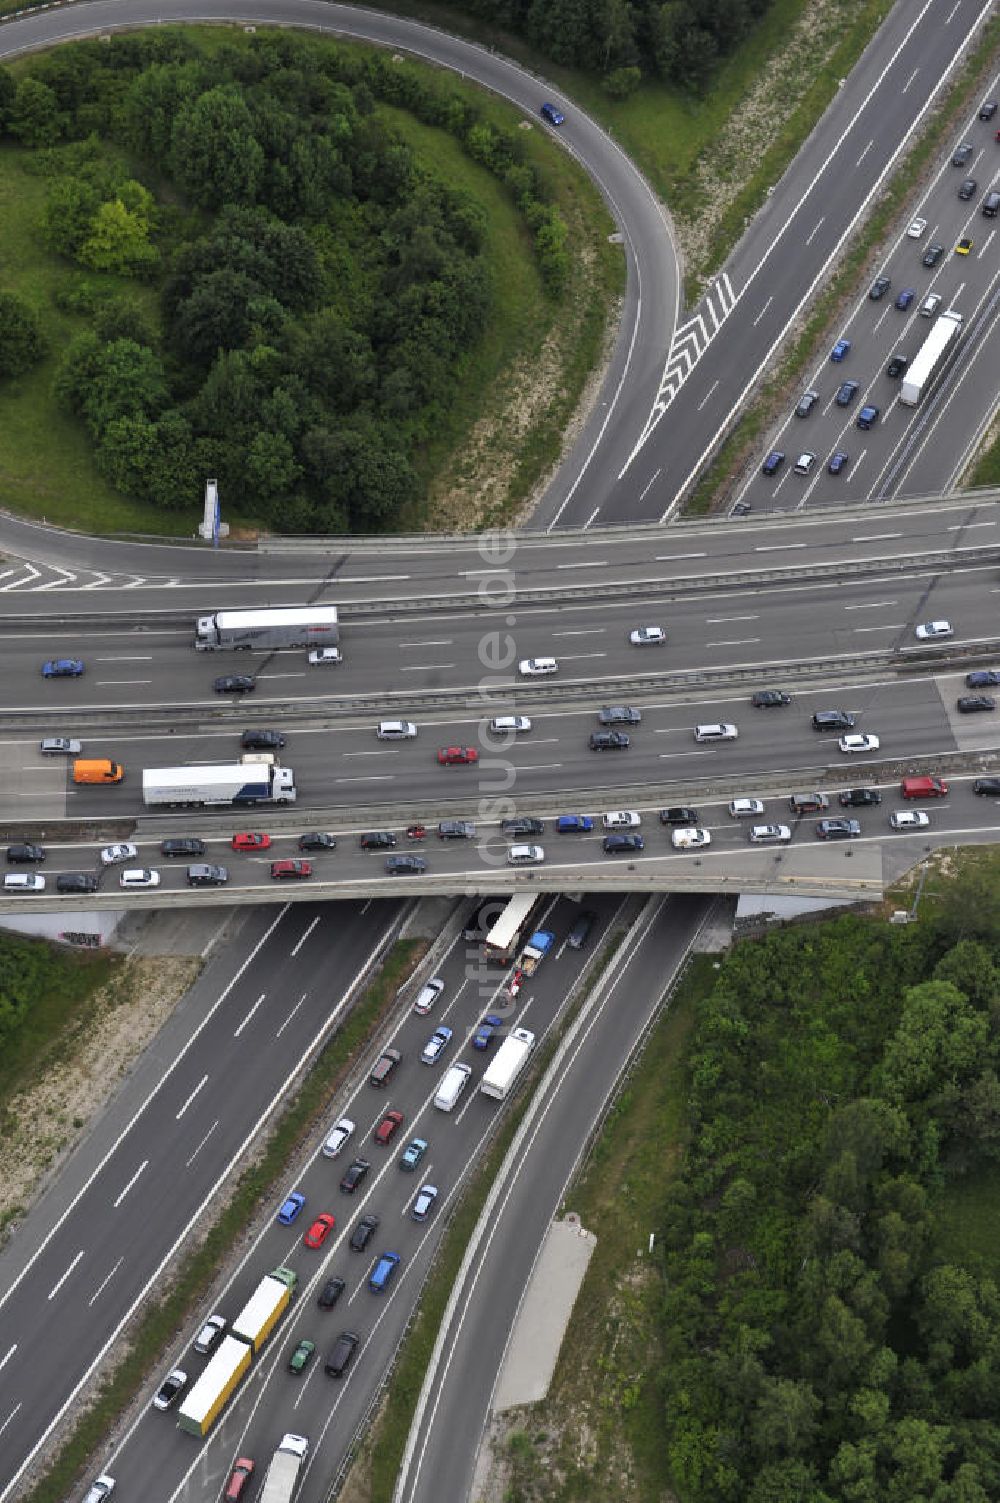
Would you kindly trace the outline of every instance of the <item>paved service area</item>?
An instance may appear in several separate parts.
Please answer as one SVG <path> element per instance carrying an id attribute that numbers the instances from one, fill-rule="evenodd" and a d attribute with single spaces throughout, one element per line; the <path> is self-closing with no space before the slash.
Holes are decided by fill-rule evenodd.
<path id="1" fill-rule="evenodd" d="M 561 1221 L 553 1221 L 549 1227 L 518 1314 L 499 1377 L 493 1408 L 497 1412 L 540 1400 L 547 1394 L 569 1318 L 596 1244 L 596 1237 L 581 1226 L 578 1216 L 570 1215 Z"/>

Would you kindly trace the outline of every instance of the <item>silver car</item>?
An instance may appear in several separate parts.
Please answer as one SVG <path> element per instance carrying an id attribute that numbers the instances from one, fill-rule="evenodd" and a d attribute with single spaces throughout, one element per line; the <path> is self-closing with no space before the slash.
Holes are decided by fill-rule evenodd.
<path id="1" fill-rule="evenodd" d="M 81 755 L 83 748 L 81 740 L 62 737 L 49 737 L 41 739 L 40 750 L 43 755 L 54 755 L 77 756 Z"/>
<path id="2" fill-rule="evenodd" d="M 103 865 L 108 866 L 138 859 L 138 848 L 134 843 L 125 842 L 104 847 L 100 853 L 100 859 Z"/>

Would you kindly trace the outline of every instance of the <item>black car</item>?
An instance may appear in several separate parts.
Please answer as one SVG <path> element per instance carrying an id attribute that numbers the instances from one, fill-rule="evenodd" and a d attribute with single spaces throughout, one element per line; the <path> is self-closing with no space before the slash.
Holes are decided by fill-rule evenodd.
<path id="1" fill-rule="evenodd" d="M 628 854 L 642 851 L 644 847 L 644 841 L 641 834 L 609 834 L 603 838 L 603 849 L 605 854 Z"/>
<path id="2" fill-rule="evenodd" d="M 908 368 L 909 362 L 908 357 L 901 355 L 894 355 L 889 361 L 886 368 L 886 376 L 893 379 L 898 379 L 905 373 Z"/>
<path id="3" fill-rule="evenodd" d="M 973 791 L 976 795 L 995 796 L 1000 796 L 1000 778 L 991 777 L 976 779 L 973 784 Z"/>
<path id="4" fill-rule="evenodd" d="M 474 839 L 476 835 L 476 826 L 474 822 L 454 819 L 439 822 L 437 833 L 440 839 Z"/>
<path id="5" fill-rule="evenodd" d="M 783 691 L 771 690 L 763 690 L 754 692 L 751 698 L 751 704 L 755 707 L 776 707 L 785 706 L 791 703 L 791 697 Z"/>
<path id="6" fill-rule="evenodd" d="M 501 821 L 501 831 L 504 835 L 515 836 L 532 836 L 544 833 L 544 824 L 541 819 L 530 817 L 512 817 Z"/>
<path id="7" fill-rule="evenodd" d="M 978 186 L 977 180 L 972 178 L 966 178 L 961 184 L 958 190 L 958 197 L 964 201 L 969 201 L 975 196 Z"/>
<path id="8" fill-rule="evenodd" d="M 387 858 L 385 862 L 385 872 L 389 875 L 408 875 L 421 874 L 427 870 L 427 862 L 424 857 L 416 855 L 396 855 Z"/>
<path id="9" fill-rule="evenodd" d="M 976 670 L 967 674 L 965 680 L 967 687 L 974 688 L 1000 686 L 1000 670 Z"/>
<path id="10" fill-rule="evenodd" d="M 329 1309 L 334 1306 L 345 1288 L 345 1279 L 338 1277 L 330 1277 L 324 1284 L 318 1297 L 317 1303 L 320 1308 Z"/>
<path id="11" fill-rule="evenodd" d="M 815 712 L 812 717 L 813 728 L 817 730 L 849 730 L 853 728 L 856 722 L 856 716 L 842 710 L 828 710 Z"/>
<path id="12" fill-rule="evenodd" d="M 308 852 L 333 849 L 337 846 L 335 838 L 332 834 L 317 832 L 309 832 L 300 836 L 298 840 L 298 850 Z"/>
<path id="13" fill-rule="evenodd" d="M 255 691 L 256 685 L 254 677 L 247 675 L 226 675 L 214 679 L 212 687 L 216 693 L 246 693 Z"/>
<path id="14" fill-rule="evenodd" d="M 370 1162 L 362 1158 L 355 1158 L 345 1172 L 340 1182 L 340 1190 L 347 1194 L 353 1194 L 370 1169 Z"/>
<path id="15" fill-rule="evenodd" d="M 861 827 L 858 820 L 847 818 L 829 818 L 818 821 L 815 826 L 815 831 L 818 838 L 825 839 L 845 839 L 856 838 L 861 835 Z"/>
<path id="16" fill-rule="evenodd" d="M 957 701 L 957 710 L 963 714 L 994 711 L 996 707 L 996 700 L 992 696 L 986 695 L 960 696 Z"/>
<path id="17" fill-rule="evenodd" d="M 784 452 L 775 450 L 770 452 L 763 463 L 761 468 L 764 475 L 770 477 L 774 476 L 784 462 L 786 457 Z"/>
<path id="18" fill-rule="evenodd" d="M 592 910 L 584 910 L 578 916 L 567 938 L 567 946 L 577 951 L 583 947 L 597 918 L 596 912 Z"/>
<path id="19" fill-rule="evenodd" d="M 335 1345 L 325 1361 L 324 1370 L 330 1377 L 342 1377 L 352 1360 L 361 1340 L 360 1336 L 353 1332 L 342 1332 L 339 1336 Z"/>
<path id="20" fill-rule="evenodd" d="M 979 112 L 979 119 L 982 121 L 987 121 L 993 118 L 997 111 L 998 105 L 997 100 L 987 100 L 981 106 Z"/>
<path id="21" fill-rule="evenodd" d="M 229 877 L 228 869 L 224 866 L 205 863 L 196 863 L 188 866 L 186 876 L 188 887 L 213 887 L 226 885 Z"/>
<path id="22" fill-rule="evenodd" d="M 286 745 L 286 738 L 284 734 L 272 729 L 248 729 L 243 732 L 241 738 L 241 747 L 245 750 L 257 750 L 270 751 L 283 749 Z"/>
<path id="23" fill-rule="evenodd" d="M 819 399 L 819 395 L 815 390 L 809 389 L 804 392 L 795 408 L 795 415 L 801 418 L 806 417 L 811 411 Z"/>
<path id="24" fill-rule="evenodd" d="M 390 831 L 369 831 L 361 834 L 359 838 L 359 847 L 364 850 L 378 850 L 395 848 L 396 842 L 396 836 Z"/>
<path id="25" fill-rule="evenodd" d="M 686 806 L 672 806 L 660 810 L 659 817 L 662 824 L 668 825 L 695 826 L 699 824 L 699 815 L 696 809 Z"/>
<path id="26" fill-rule="evenodd" d="M 349 1244 L 352 1250 L 363 1251 L 380 1224 L 378 1215 L 370 1213 L 362 1217 L 352 1233 Z"/>
<path id="27" fill-rule="evenodd" d="M 927 268 L 931 268 L 937 265 L 944 254 L 945 247 L 940 242 L 932 242 L 927 248 L 922 257 L 922 265 Z"/>
<path id="28" fill-rule="evenodd" d="M 963 144 L 957 149 L 952 158 L 952 165 L 956 167 L 961 167 L 966 164 L 973 154 L 974 150 L 973 144 L 968 142 Z"/>
<path id="29" fill-rule="evenodd" d="M 639 710 L 630 706 L 605 706 L 598 711 L 598 720 L 601 725 L 608 726 L 623 724 L 635 725 L 641 723 L 642 716 Z"/>
<path id="30" fill-rule="evenodd" d="M 869 290 L 869 298 L 872 300 L 879 300 L 891 286 L 891 281 L 889 277 L 885 275 L 880 275 L 873 282 Z"/>
<path id="31" fill-rule="evenodd" d="M 186 838 L 167 838 L 160 842 L 160 854 L 166 857 L 192 857 L 203 856 L 206 852 L 205 842 L 197 837 Z"/>
<path id="32" fill-rule="evenodd" d="M 874 806 L 881 803 L 882 795 L 877 789 L 869 788 L 855 788 L 842 791 L 838 796 L 839 804 L 844 807 L 861 807 Z"/>
<path id="33" fill-rule="evenodd" d="M 38 863 L 46 861 L 46 851 L 42 846 L 31 843 L 21 843 L 12 845 L 7 848 L 6 857 L 8 864 L 17 864 Z"/>
<path id="34" fill-rule="evenodd" d="M 56 882 L 56 888 L 58 892 L 69 893 L 92 893 L 98 890 L 99 880 L 97 874 L 90 872 L 65 872 L 57 875 Z"/>
<path id="35" fill-rule="evenodd" d="M 615 731 L 592 732 L 589 738 L 589 746 L 591 750 L 604 750 L 611 749 L 620 750 L 627 749 L 630 744 L 630 738 L 627 733 Z"/>

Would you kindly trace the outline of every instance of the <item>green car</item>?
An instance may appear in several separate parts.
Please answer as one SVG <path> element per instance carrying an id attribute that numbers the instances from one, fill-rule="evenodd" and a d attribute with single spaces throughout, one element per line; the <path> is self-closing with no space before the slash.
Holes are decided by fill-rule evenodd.
<path id="1" fill-rule="evenodd" d="M 400 1169 L 413 1172 L 427 1151 L 428 1145 L 427 1141 L 416 1136 L 406 1147 L 399 1161 Z"/>
<path id="2" fill-rule="evenodd" d="M 315 1343 L 305 1338 L 298 1344 L 289 1361 L 288 1366 L 289 1371 L 296 1374 L 301 1374 L 308 1364 L 315 1350 Z"/>

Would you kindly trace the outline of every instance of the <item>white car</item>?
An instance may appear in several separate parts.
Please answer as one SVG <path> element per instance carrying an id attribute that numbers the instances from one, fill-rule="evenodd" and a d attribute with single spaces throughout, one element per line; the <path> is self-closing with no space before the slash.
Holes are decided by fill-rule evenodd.
<path id="1" fill-rule="evenodd" d="M 735 818 L 753 817 L 764 815 L 764 802 L 757 798 L 744 797 L 732 800 L 728 806 L 730 815 Z"/>
<path id="2" fill-rule="evenodd" d="M 802 475 L 808 475 L 812 470 L 816 462 L 816 454 L 812 451 L 803 451 L 798 457 L 794 466 L 795 473 Z"/>
<path id="3" fill-rule="evenodd" d="M 323 1144 L 322 1153 L 323 1157 L 332 1158 L 338 1156 L 355 1131 L 355 1123 L 350 1119 L 343 1117 L 337 1121 Z"/>
<path id="4" fill-rule="evenodd" d="M 894 812 L 889 817 L 889 823 L 894 830 L 927 828 L 930 824 L 930 819 L 928 814 L 922 811 L 907 810 Z"/>
<path id="5" fill-rule="evenodd" d="M 103 865 L 107 866 L 128 861 L 132 861 L 138 859 L 138 847 L 132 843 L 122 843 L 105 846 L 100 853 L 100 859 Z"/>
<path id="6" fill-rule="evenodd" d="M 489 729 L 491 733 L 499 734 L 510 733 L 519 734 L 531 732 L 532 723 L 529 717 L 518 715 L 496 717 L 490 720 Z"/>
<path id="7" fill-rule="evenodd" d="M 788 843 L 791 839 L 791 828 L 786 825 L 765 824 L 752 826 L 749 831 L 749 842 L 754 843 Z"/>
<path id="8" fill-rule="evenodd" d="M 951 637 L 954 633 L 954 628 L 948 620 L 938 620 L 917 625 L 915 629 L 915 637 L 920 640 L 933 640 Z"/>
<path id="9" fill-rule="evenodd" d="M 880 750 L 880 740 L 878 736 L 873 734 L 849 734 L 842 736 L 839 740 L 839 748 L 842 753 L 863 753 Z"/>
<path id="10" fill-rule="evenodd" d="M 700 742 L 737 739 L 738 733 L 737 727 L 731 723 L 711 723 L 697 725 L 694 729 L 695 741 Z"/>
<path id="11" fill-rule="evenodd" d="M 641 815 L 635 810 L 618 810 L 606 812 L 602 818 L 602 826 L 608 830 L 637 829 L 641 824 Z"/>
<path id="12" fill-rule="evenodd" d="M 919 311 L 920 315 L 926 317 L 933 317 L 936 313 L 942 302 L 942 296 L 937 293 L 929 293 L 921 305 Z"/>
<path id="13" fill-rule="evenodd" d="M 82 742 L 76 739 L 61 737 L 46 737 L 41 740 L 40 747 L 42 755 L 55 755 L 78 756 L 82 753 Z"/>
<path id="14" fill-rule="evenodd" d="M 711 842 L 711 835 L 709 831 L 696 827 L 683 827 L 674 829 L 671 833 L 671 843 L 674 848 L 687 850 L 707 847 Z"/>
<path id="15" fill-rule="evenodd" d="M 324 647 L 311 650 L 308 654 L 308 665 L 313 666 L 338 665 L 342 660 L 340 649 L 336 647 Z"/>
<path id="16" fill-rule="evenodd" d="M 510 846 L 507 855 L 507 864 L 514 866 L 540 864 L 544 862 L 545 858 L 544 848 L 535 844 L 519 844 Z"/>
<path id="17" fill-rule="evenodd" d="M 906 233 L 909 238 L 918 239 L 922 237 L 927 227 L 927 220 L 923 217 L 916 217 L 910 224 Z"/>
<path id="18" fill-rule="evenodd" d="M 377 739 L 410 739 L 417 736 L 417 727 L 413 722 L 398 720 L 379 721 L 376 731 Z"/>
<path id="19" fill-rule="evenodd" d="M 428 1014 L 444 989 L 445 982 L 437 976 L 428 980 L 421 988 L 413 1005 L 413 1011 L 417 1014 L 422 1016 Z"/>
<path id="20" fill-rule="evenodd" d="M 518 673 L 523 676 L 543 676 L 557 673 L 558 669 L 557 659 L 550 657 L 540 657 L 521 660 L 518 665 Z"/>
<path id="21" fill-rule="evenodd" d="M 452 1035 L 452 1029 L 445 1027 L 439 1027 L 431 1036 L 423 1048 L 421 1055 L 422 1062 L 428 1065 L 434 1064 L 451 1041 Z"/>
<path id="22" fill-rule="evenodd" d="M 196 1352 L 202 1355 L 210 1353 L 226 1329 L 227 1323 L 226 1319 L 218 1314 L 214 1314 L 205 1322 L 193 1344 Z"/>
<path id="23" fill-rule="evenodd" d="M 161 1385 L 152 1401 L 153 1407 L 161 1411 L 169 1409 L 186 1386 L 188 1381 L 187 1374 L 182 1370 L 176 1369 L 171 1371 Z"/>
<path id="24" fill-rule="evenodd" d="M 638 646 L 663 644 L 666 640 L 666 633 L 660 626 L 642 626 L 631 631 L 629 635 L 630 644 Z"/>
<path id="25" fill-rule="evenodd" d="M 82 1503 L 104 1503 L 115 1490 L 116 1482 L 114 1478 L 107 1474 L 102 1474 L 92 1483 Z"/>
<path id="26" fill-rule="evenodd" d="M 123 871 L 119 879 L 120 887 L 124 889 L 143 888 L 158 888 L 161 882 L 161 877 L 158 870 L 145 868 L 131 868 Z"/>

